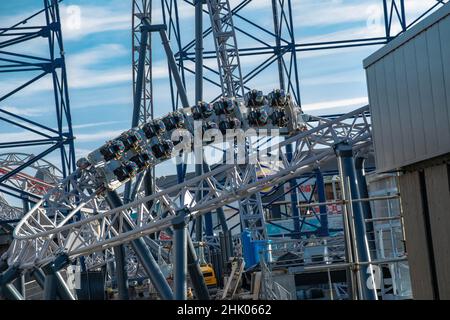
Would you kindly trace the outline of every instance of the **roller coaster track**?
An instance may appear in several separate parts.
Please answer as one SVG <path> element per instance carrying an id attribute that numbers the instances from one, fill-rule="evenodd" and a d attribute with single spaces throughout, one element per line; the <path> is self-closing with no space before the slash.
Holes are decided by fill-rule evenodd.
<path id="1" fill-rule="evenodd" d="M 188 221 L 217 208 L 258 193 L 265 188 L 281 184 L 312 170 L 335 158 L 334 145 L 345 141 L 353 146 L 354 152 L 371 149 L 371 127 L 366 106 L 332 120 L 311 116 L 307 124 L 308 130 L 298 133 L 283 141 L 269 148 L 271 153 L 279 151 L 279 170 L 257 181 L 252 181 L 249 172 L 252 166 L 244 166 L 237 164 L 223 164 L 207 173 L 166 189 L 157 188 L 154 194 L 140 198 L 132 202 L 112 210 L 105 210 L 99 205 L 103 200 L 103 195 L 95 191 L 91 174 L 88 170 L 77 170 L 50 192 L 27 213 L 14 230 L 14 241 L 2 258 L 7 259 L 8 265 L 26 269 L 42 266 L 62 254 L 74 259 L 80 256 L 87 256 L 88 269 L 102 259 L 105 250 L 155 232 L 167 229 L 182 219 Z M 284 151 L 287 144 L 293 144 L 294 150 L 292 159 L 288 160 Z M 258 153 L 248 155 L 248 163 L 258 163 Z M 193 200 L 200 191 L 205 195 L 198 201 Z M 125 231 L 122 227 L 125 221 L 133 226 Z M 130 213 L 137 213 L 137 219 L 132 219 Z M 70 185 L 72 191 L 65 192 Z"/>

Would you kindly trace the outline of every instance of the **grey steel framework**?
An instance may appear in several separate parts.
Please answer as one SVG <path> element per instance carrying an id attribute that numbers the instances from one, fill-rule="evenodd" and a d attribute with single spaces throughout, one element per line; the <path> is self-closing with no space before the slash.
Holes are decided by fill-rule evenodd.
<path id="1" fill-rule="evenodd" d="M 211 23 L 212 34 L 215 44 L 222 95 L 226 97 L 244 97 L 244 88 L 235 30 L 233 22 L 233 16 L 229 0 L 208 0 L 206 2 Z M 256 193 L 239 201 L 239 206 L 241 225 L 241 230 L 248 229 L 252 232 L 253 239 L 266 239 L 267 237 L 261 195 L 260 193 Z M 243 171 L 246 171 L 246 175 L 248 183 L 257 182 L 257 174 L 255 165 L 251 164 L 247 164 Z M 196 16 L 196 23 L 203 17 L 201 15 L 202 11 L 198 11 L 200 16 Z M 196 37 L 202 37 L 200 31 Z M 199 71 L 198 64 L 195 71 Z M 203 51 L 199 53 L 203 56 Z M 201 76 L 200 81 L 203 80 Z"/>
<path id="2" fill-rule="evenodd" d="M 102 250 L 128 242 L 154 232 L 167 229 L 181 221 L 187 221 L 252 194 L 260 192 L 263 188 L 280 184 L 311 170 L 323 163 L 335 158 L 334 146 L 345 141 L 351 144 L 354 150 L 370 148 L 371 142 L 370 124 L 366 117 L 367 106 L 334 120 L 330 120 L 314 117 L 316 124 L 311 130 L 296 135 L 270 149 L 280 149 L 282 169 L 257 182 L 249 182 L 248 175 L 239 176 L 238 165 L 223 165 L 210 172 L 165 190 L 156 187 L 156 193 L 112 210 L 104 210 L 98 205 L 102 198 L 91 191 L 93 178 L 87 171 L 75 172 L 49 193 L 30 211 L 18 225 L 14 234 L 15 240 L 5 256 L 10 266 L 28 269 L 41 266 L 63 255 L 71 259 L 84 255 L 94 254 L 96 258 L 86 259 L 87 268 L 90 261 L 98 261 L 102 256 Z M 190 192 L 194 200 L 197 193 L 204 192 L 203 184 L 209 185 L 207 195 L 198 202 L 193 201 L 186 209 L 180 205 L 180 200 L 185 198 L 186 192 Z M 285 156 L 283 150 L 287 144 L 295 144 L 294 155 L 290 162 Z M 130 220 L 128 208 L 138 213 L 139 217 L 136 223 Z M 65 191 L 69 185 L 75 189 L 70 194 Z M 218 175 L 226 175 L 225 181 L 219 182 Z M 80 221 L 74 222 L 71 217 L 79 216 Z M 257 154 L 251 154 L 250 159 L 256 159 Z M 131 225 L 127 229 L 120 226 Z"/>
<path id="3" fill-rule="evenodd" d="M 141 46 L 145 46 L 144 71 L 144 79 L 142 83 L 142 87 L 143 93 L 140 100 L 138 121 L 132 121 L 140 124 L 146 122 L 153 117 L 153 104 L 152 81 L 152 56 L 151 37 L 148 37 L 146 44 L 141 43 L 141 35 L 142 19 L 147 18 L 150 22 L 152 19 L 152 0 L 133 0 L 132 7 L 132 51 L 133 73 L 133 98 L 135 95 L 138 75 L 137 75 L 139 64 L 139 53 Z"/>
<path id="4" fill-rule="evenodd" d="M 297 134 L 271 148 L 280 151 L 280 169 L 259 180 L 255 180 L 253 164 L 243 167 L 235 164 L 225 164 L 192 179 L 163 190 L 156 185 L 154 194 L 142 196 L 128 204 L 122 204 L 117 194 L 111 192 L 104 194 L 96 192 L 95 178 L 89 170 L 78 170 L 66 178 L 31 209 L 14 230 L 14 242 L 0 262 L 2 272 L 1 283 L 12 294 L 21 299 L 11 282 L 24 271 L 43 269 L 50 282 L 61 285 L 59 271 L 77 257 L 84 257 L 86 269 L 95 268 L 107 262 L 111 254 L 110 249 L 130 242 L 161 297 L 186 299 L 186 267 L 197 259 L 181 248 L 191 246 L 185 230 L 187 223 L 221 207 L 247 198 L 270 186 L 278 186 L 319 168 L 325 163 L 338 157 L 342 188 L 345 194 L 344 200 L 360 201 L 360 195 L 357 186 L 353 157 L 354 153 L 363 154 L 371 151 L 372 140 L 371 127 L 368 117 L 368 107 L 364 107 L 333 119 L 309 116 L 308 130 Z M 348 205 L 348 211 L 344 210 L 344 224 L 346 239 L 347 261 L 353 270 L 354 265 L 371 264 L 362 207 L 358 205 Z M 144 239 L 148 235 L 164 230 L 173 236 L 177 251 L 174 263 L 175 292 L 168 286 Z M 169 21 L 168 26 L 169 34 L 174 34 L 180 49 L 180 31 L 178 22 Z M 180 92 L 184 78 L 175 76 L 178 92 L 173 91 L 174 109 L 179 96 L 185 99 L 185 92 Z M 178 20 L 176 1 L 163 1 L 163 5 L 171 4 L 164 9 Z M 356 294 L 362 298 L 375 298 L 372 292 L 360 284 L 356 287 L 361 291 Z M 360 269 L 360 275 L 354 274 L 351 278 L 360 282 L 371 279 Z M 49 285 L 45 297 L 54 298 L 56 293 Z M 259 160 L 257 153 L 249 153 L 249 160 Z M 105 198 L 114 209 L 104 209 Z M 291 157 L 286 150 L 291 144 L 293 148 Z M 137 213 L 137 220 L 130 219 L 131 213 Z M 164 41 L 165 30 L 158 29 Z M 202 287 L 195 281 L 199 293 Z M 194 199 L 185 205 L 185 199 Z M 178 67 L 183 70 L 182 59 Z M 64 296 L 64 289 L 58 293 Z M 171 76 L 178 75 L 172 71 Z M 147 20 L 146 27 L 150 29 Z"/>
<path id="5" fill-rule="evenodd" d="M 220 81 L 222 90 L 222 96 L 231 97 L 244 97 L 244 91 L 242 76 L 235 31 L 230 3 L 228 0 L 208 0 L 207 3 L 216 52 L 220 77 Z"/>
<path id="6" fill-rule="evenodd" d="M 68 175 L 75 169 L 75 158 L 71 117 L 66 72 L 63 41 L 61 31 L 61 24 L 58 6 L 59 1 L 51 0 L 43 0 L 44 8 L 27 18 L 9 27 L 0 27 L 0 74 L 20 74 L 31 78 L 16 88 L 0 96 L 0 103 L 18 95 L 31 84 L 38 83 L 46 78 L 50 78 L 52 83 L 54 106 L 55 128 L 29 119 L 25 116 L 17 115 L 4 109 L 0 109 L 0 123 L 7 123 L 13 127 L 20 129 L 24 132 L 34 134 L 37 138 L 0 143 L 0 149 L 19 152 L 28 147 L 37 147 L 41 148 L 38 153 L 16 168 L 0 176 L 0 190 L 14 195 L 20 198 L 23 194 L 23 191 L 10 185 L 7 181 L 37 161 L 54 152 L 58 152 L 61 160 L 60 166 L 63 177 Z M 15 51 L 15 45 L 25 44 L 33 40 L 47 42 L 48 52 L 47 56 L 28 55 Z M 34 24 L 39 18 L 43 18 L 44 24 Z"/>
<path id="7" fill-rule="evenodd" d="M 279 87 L 291 93 L 296 103 L 301 106 L 298 59 L 297 54 L 305 51 L 324 50 L 386 44 L 398 35 L 391 31 L 398 25 L 403 32 L 415 24 L 431 11 L 448 2 L 439 0 L 415 20 L 408 23 L 406 19 L 405 5 L 404 0 L 380 0 L 384 15 L 384 35 L 379 37 L 348 38 L 343 40 L 308 43 L 300 43 L 296 40 L 293 16 L 293 2 L 289 0 L 267 0 L 268 5 L 272 6 L 273 30 L 256 24 L 245 10 L 253 0 L 245 0 L 237 2 L 234 8 L 230 7 L 229 1 L 206 1 L 209 10 L 202 10 L 209 15 L 211 20 L 211 25 L 202 32 L 203 40 L 212 35 L 215 46 L 215 51 L 203 51 L 200 56 L 197 46 L 199 34 L 196 32 L 196 38 L 184 44 L 180 43 L 183 36 L 181 31 L 178 10 L 179 2 L 171 0 L 162 0 L 164 22 L 169 26 L 169 37 L 175 41 L 179 52 L 175 53 L 182 78 L 185 72 L 198 74 L 202 69 L 218 76 L 219 80 L 206 76 L 200 75 L 203 80 L 218 87 L 217 95 L 221 91 L 226 93 L 230 85 L 232 79 L 242 79 L 242 84 L 239 88 L 248 90 L 250 81 L 274 64 L 277 64 Z M 294 233 L 298 235 L 302 233 L 301 226 L 297 218 L 299 214 L 295 204 L 298 198 L 297 187 L 302 184 L 295 181 L 290 181 L 292 215 L 294 219 Z M 263 61 L 245 74 L 241 74 L 240 66 L 228 61 L 238 61 L 240 57 L 249 56 L 264 57 Z M 239 47 L 236 41 L 237 36 L 252 40 L 259 45 L 252 47 Z M 317 183 L 323 180 L 323 174 L 318 167 L 315 186 L 320 195 L 324 195 L 324 185 Z M 317 231 L 321 234 L 327 234 L 326 225 L 326 208 L 321 206 L 321 228 Z M 202 62 L 210 59 L 217 59 L 219 63 L 216 71 Z M 188 67 L 186 62 L 192 62 L 196 63 L 195 72 Z M 197 1 L 183 0 L 187 4 L 196 6 Z M 261 33 L 262 37 L 256 37 L 250 30 L 254 30 Z M 177 96 L 175 86 L 171 85 L 173 98 Z M 221 32 L 224 24 L 229 32 L 224 35 Z M 222 9 L 222 19 L 220 19 L 216 9 Z M 258 207 L 254 206 L 256 216 L 260 216 Z M 256 219 L 254 225 L 261 225 L 260 219 Z M 269 41 L 261 40 L 267 37 L 273 40 Z M 178 106 L 178 101 L 174 98 L 173 102 Z M 201 17 L 196 16 L 196 24 Z M 331 6 L 330 3 L 322 6 Z M 254 205 L 259 202 L 253 201 Z M 244 207 L 240 206 L 241 212 Z M 288 146 L 288 155 L 290 150 Z"/>

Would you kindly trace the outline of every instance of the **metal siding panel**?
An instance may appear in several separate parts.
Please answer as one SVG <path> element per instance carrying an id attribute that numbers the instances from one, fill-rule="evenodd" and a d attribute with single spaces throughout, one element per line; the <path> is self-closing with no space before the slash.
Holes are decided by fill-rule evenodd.
<path id="1" fill-rule="evenodd" d="M 412 118 L 412 112 L 409 99 L 407 81 L 405 55 L 405 47 L 400 47 L 394 54 L 395 72 L 396 76 L 397 92 L 400 110 L 400 122 L 402 130 L 402 136 L 404 156 L 404 160 L 409 162 L 415 158 L 415 140 L 417 135 Z"/>
<path id="2" fill-rule="evenodd" d="M 431 78 L 429 64 L 428 60 L 429 60 L 427 44 L 426 34 L 422 33 L 415 38 L 416 60 L 418 74 L 420 97 L 420 106 L 422 110 L 425 129 L 425 135 L 427 147 L 427 153 L 423 153 L 418 154 L 418 161 L 428 154 L 435 154 L 438 150 L 436 128 L 436 124 L 434 114 L 434 105 L 431 84 Z"/>
<path id="3" fill-rule="evenodd" d="M 382 168 L 384 164 L 384 159 L 377 150 L 383 150 L 382 142 L 383 144 L 383 139 L 381 127 L 381 113 L 380 106 L 377 94 L 378 94 L 375 67 L 369 67 L 366 72 L 367 81 L 368 85 L 368 93 L 369 97 L 370 105 L 369 105 L 372 117 L 371 116 L 372 132 L 372 136 L 376 161 L 376 168 Z"/>
<path id="4" fill-rule="evenodd" d="M 385 94 L 387 90 L 384 69 L 384 61 L 380 60 L 374 67 L 376 73 L 377 91 L 378 100 L 380 107 L 380 119 L 379 117 L 381 132 L 378 134 L 382 135 L 383 147 L 380 151 L 383 153 L 383 166 L 378 170 L 383 170 L 387 167 L 392 166 L 394 162 L 394 156 L 392 150 L 392 138 L 390 127 L 388 107 L 388 102 L 387 95 Z"/>
<path id="5" fill-rule="evenodd" d="M 404 142 L 402 138 L 401 119 L 399 109 L 399 102 L 397 92 L 396 74 L 396 70 L 394 60 L 394 55 L 390 54 L 384 58 L 384 66 L 387 89 L 386 91 L 388 100 L 388 105 L 386 106 L 390 115 L 388 120 L 387 120 L 390 124 L 390 128 L 391 134 L 390 139 L 392 142 L 392 150 L 394 157 L 394 164 L 397 165 L 405 161 L 404 150 Z"/>
<path id="6" fill-rule="evenodd" d="M 450 202 L 449 177 L 447 164 L 441 165 L 425 169 L 426 188 L 427 192 L 428 205 L 430 216 L 430 225 L 432 233 L 432 238 L 436 273 L 439 290 L 439 298 L 446 300 L 450 299 L 450 274 L 448 271 L 450 264 L 450 232 L 450 218 L 449 214 Z"/>
<path id="7" fill-rule="evenodd" d="M 448 124 L 448 114 L 444 81 L 444 77 L 441 50 L 439 28 L 437 24 L 427 30 L 426 34 L 428 51 L 432 93 L 433 98 L 434 112 L 436 127 L 435 127 L 437 138 L 438 147 L 437 148 L 439 153 L 445 153 L 446 151 L 450 151 L 449 146 L 450 128 Z"/>
<path id="8" fill-rule="evenodd" d="M 442 64 L 444 76 L 444 83 L 446 95 L 446 101 L 447 105 L 446 106 L 448 113 L 448 125 L 450 128 L 450 41 L 447 39 L 450 39 L 450 18 L 448 15 L 447 18 L 443 20 L 439 24 L 439 28 L 441 43 Z M 450 137 L 446 137 L 448 138 L 448 146 L 450 146 Z"/>
<path id="9" fill-rule="evenodd" d="M 415 49 L 414 42 L 408 42 L 404 47 L 404 54 L 406 71 L 406 75 L 410 109 L 411 113 L 411 119 L 414 129 L 410 136 L 414 139 L 414 146 L 415 153 L 414 158 L 418 158 L 418 155 L 427 153 L 427 148 L 425 136 L 425 129 L 423 119 L 423 113 L 420 104 L 419 82 L 418 80 L 419 74 L 417 73 Z"/>

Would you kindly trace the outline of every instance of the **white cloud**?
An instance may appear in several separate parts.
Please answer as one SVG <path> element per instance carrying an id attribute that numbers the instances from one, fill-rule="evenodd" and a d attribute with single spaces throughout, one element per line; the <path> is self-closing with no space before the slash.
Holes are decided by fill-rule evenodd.
<path id="1" fill-rule="evenodd" d="M 0 108 L 11 113 L 18 116 L 33 117 L 40 116 L 44 113 L 46 113 L 51 109 L 43 107 L 27 107 L 7 106 L 2 106 Z"/>
<path id="2" fill-rule="evenodd" d="M 96 127 L 107 126 L 120 123 L 131 122 L 129 121 L 106 121 L 102 122 L 86 123 L 84 124 L 72 125 L 72 128 L 75 129 L 82 129 Z"/>
<path id="3" fill-rule="evenodd" d="M 34 133 L 29 131 L 22 131 L 20 132 L 2 132 L 0 135 L 0 142 L 3 143 L 18 141 L 34 140 L 43 138 L 43 136 Z"/>
<path id="4" fill-rule="evenodd" d="M 379 0 L 367 0 L 363 1 L 349 0 L 325 0 L 321 1 L 309 0 L 293 0 L 293 7 L 294 22 L 297 27 L 321 27 L 333 25 L 350 23 L 361 22 L 370 27 L 377 23 L 380 28 L 384 28 L 384 22 L 383 3 Z M 405 10 L 409 19 L 414 19 L 436 4 L 436 0 L 410 0 L 405 2 Z M 398 27 L 395 21 L 394 28 Z"/>
<path id="5" fill-rule="evenodd" d="M 131 2 L 129 8 L 129 12 L 124 12 L 122 7 L 119 11 L 114 6 L 118 4 L 114 1 L 112 4 L 99 6 L 91 5 L 73 6 L 61 5 L 60 10 L 64 40 L 78 40 L 86 36 L 97 33 L 124 30 L 131 30 Z"/>
<path id="6" fill-rule="evenodd" d="M 349 70 L 351 71 L 333 73 L 314 77 L 309 77 L 301 81 L 301 85 L 305 86 L 306 85 L 312 86 L 321 85 L 340 84 L 357 82 L 358 84 L 361 80 L 361 76 L 363 73 L 361 69 Z"/>
<path id="7" fill-rule="evenodd" d="M 118 136 L 127 129 L 123 129 L 121 130 L 111 130 L 101 131 L 93 133 L 89 133 L 77 134 L 76 137 L 76 141 L 79 142 L 86 142 L 99 141 L 101 140 L 106 141 L 113 138 Z"/>
<path id="8" fill-rule="evenodd" d="M 75 150 L 75 155 L 76 159 L 80 159 L 79 158 L 87 156 L 91 151 L 94 151 L 89 149 L 79 148 L 77 147 Z"/>
<path id="9" fill-rule="evenodd" d="M 381 1 L 369 0 L 371 1 L 361 1 L 349 3 L 345 3 L 342 1 L 326 1 L 327 3 L 323 3 L 324 1 L 308 1 L 302 2 L 296 1 L 296 5 L 293 6 L 295 24 L 299 27 L 325 26 L 345 23 L 365 21 L 370 17 L 371 10 L 369 10 L 370 6 L 376 5 L 380 5 Z"/>

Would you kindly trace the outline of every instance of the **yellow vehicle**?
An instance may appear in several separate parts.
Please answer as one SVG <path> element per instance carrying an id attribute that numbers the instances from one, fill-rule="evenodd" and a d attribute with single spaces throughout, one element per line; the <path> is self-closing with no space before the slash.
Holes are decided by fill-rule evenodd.
<path id="1" fill-rule="evenodd" d="M 217 292 L 218 286 L 218 282 L 213 268 L 211 264 L 206 262 L 204 255 L 204 249 L 205 243 L 199 243 L 199 262 L 201 271 L 205 281 L 205 283 L 207 287 L 210 294 L 214 294 Z"/>
<path id="2" fill-rule="evenodd" d="M 217 279 L 215 275 L 214 269 L 213 269 L 211 264 L 201 264 L 200 267 L 208 289 L 217 289 Z"/>

